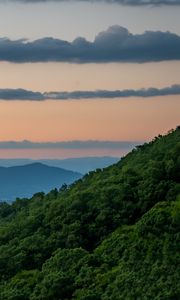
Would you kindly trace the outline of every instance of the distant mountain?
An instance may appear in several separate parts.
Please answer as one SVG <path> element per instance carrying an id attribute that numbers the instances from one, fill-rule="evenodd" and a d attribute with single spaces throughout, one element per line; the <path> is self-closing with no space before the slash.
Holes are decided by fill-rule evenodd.
<path id="1" fill-rule="evenodd" d="M 103 157 L 87 157 L 73 158 L 69 158 L 62 160 L 41 160 L 39 161 L 48 165 L 55 166 L 74 171 L 79 172 L 83 174 L 85 174 L 91 171 L 93 171 L 99 168 L 100 169 L 107 167 L 116 163 L 121 159 L 116 157 L 110 157 L 107 156 Z"/>
<path id="2" fill-rule="evenodd" d="M 80 178 L 82 175 L 79 173 L 66 170 L 60 168 L 47 166 L 41 163 L 35 163 L 27 165 L 22 166 L 6 167 L 0 167 L 0 201 L 6 200 L 9 201 L 15 200 L 18 197 L 31 197 L 35 193 L 41 191 L 48 193 L 51 189 L 56 188 L 60 188 L 64 183 L 69 184 Z"/>
<path id="3" fill-rule="evenodd" d="M 97 169 L 98 168 L 104 168 L 116 163 L 121 159 L 117 157 L 112 157 L 106 156 L 104 157 L 83 157 L 77 158 L 57 159 L 42 159 L 38 160 L 24 159 L 0 159 L 0 166 L 9 167 L 13 166 L 17 166 L 29 164 L 36 162 L 38 162 L 51 166 L 63 168 L 69 170 L 71 170 L 75 172 L 79 172 L 83 174 L 90 172 L 88 171 L 93 171 Z"/>

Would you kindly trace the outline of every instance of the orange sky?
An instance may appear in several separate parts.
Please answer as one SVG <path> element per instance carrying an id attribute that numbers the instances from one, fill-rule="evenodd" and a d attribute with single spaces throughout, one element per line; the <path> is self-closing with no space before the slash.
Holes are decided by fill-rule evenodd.
<path id="1" fill-rule="evenodd" d="M 173 84 L 179 83 L 180 73 L 180 61 L 168 61 L 170 62 L 148 63 L 143 64 L 119 63 L 95 64 L 82 64 L 56 63 L 35 63 L 15 64 L 3 62 L 0 62 L 0 88 L 21 88 L 40 91 L 49 91 L 53 90 L 62 91 L 83 90 L 106 89 L 124 89 L 128 88 L 136 89 L 150 87 L 160 87 L 169 86 Z"/>
<path id="2" fill-rule="evenodd" d="M 0 101 L 0 141 L 14 140 L 51 141 L 78 140 L 134 140 L 132 141 L 148 140 L 161 133 L 166 133 L 169 129 L 174 128 L 180 123 L 180 96 L 167 96 L 165 97 L 156 97 L 143 99 L 139 98 L 108 100 L 102 100 L 54 101 L 37 102 L 29 101 Z M 61 91 L 86 90 L 107 89 L 111 90 L 116 89 L 124 89 L 128 88 L 137 89 L 145 87 L 163 87 L 178 83 L 178 78 L 180 78 L 180 62 L 163 62 L 161 63 L 137 64 L 98 64 L 80 65 L 56 63 L 19 64 L 0 63 L 0 88 L 20 88 L 29 89 L 35 91 Z M 2 157 L 9 155 L 1 150 L 0 155 Z M 59 155 L 51 152 L 49 155 Z M 118 153 L 109 153 L 115 155 Z"/>
<path id="3" fill-rule="evenodd" d="M 76 140 L 146 140 L 152 138 L 159 133 L 165 132 L 179 124 L 180 101 L 179 96 L 167 96 L 165 97 L 160 97 L 144 99 L 134 98 L 130 99 L 110 100 L 92 100 L 66 101 L 24 102 L 20 101 L 14 102 L 0 102 L 0 140 L 21 140 L 26 139 L 34 141 L 53 141 Z"/>

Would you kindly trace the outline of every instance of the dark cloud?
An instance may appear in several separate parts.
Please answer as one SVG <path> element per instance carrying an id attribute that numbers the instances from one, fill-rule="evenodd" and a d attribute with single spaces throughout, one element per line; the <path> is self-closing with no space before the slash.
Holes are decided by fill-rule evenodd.
<path id="1" fill-rule="evenodd" d="M 35 92 L 22 89 L 0 89 L 0 99 L 7 100 L 35 100 L 33 101 L 45 100 L 43 94 L 42 94 L 39 92 Z"/>
<path id="2" fill-rule="evenodd" d="M 161 5 L 180 5 L 180 0 L 0 0 L 0 2 L 16 2 L 28 3 L 53 2 L 79 2 L 104 2 L 113 4 L 114 3 L 122 5 L 139 6 L 156 5 L 154 6 Z"/>
<path id="3" fill-rule="evenodd" d="M 51 38 L 43 38 L 31 42 L 23 39 L 14 41 L 6 38 L 0 38 L 0 60 L 18 63 L 29 62 L 45 62 L 52 61 L 61 62 L 88 63 L 129 62 L 143 63 L 148 62 L 154 62 L 172 60 L 180 60 L 180 36 L 169 32 L 153 31 L 147 31 L 142 34 L 132 34 L 125 28 L 117 25 L 109 28 L 109 29 L 98 34 L 93 42 L 89 42 L 85 38 L 79 37 L 72 42 Z"/>
<path id="4" fill-rule="evenodd" d="M 19 141 L 1 141 L 0 144 L 0 149 L 103 149 L 123 149 L 132 148 L 142 142 L 126 141 L 95 141 L 91 140 L 87 141 L 76 141 L 52 142 L 47 142 L 41 143 L 33 142 L 26 140 L 18 142 Z"/>
<path id="5" fill-rule="evenodd" d="M 63 92 L 47 93 L 43 94 L 45 98 L 48 97 L 48 99 L 55 99 L 60 100 L 65 99 L 63 100 L 70 99 L 86 99 L 105 98 L 110 99 L 117 98 L 138 97 L 153 97 L 158 96 L 175 95 L 179 95 L 180 93 L 180 85 L 173 85 L 173 86 L 160 89 L 154 88 L 135 90 L 131 89 L 110 91 L 106 90 L 86 91 Z"/>
<path id="6" fill-rule="evenodd" d="M 9 101 L 18 100 L 40 101 L 51 100 L 68 100 L 91 99 L 105 99 L 103 98 L 110 99 L 119 98 L 138 97 L 142 97 L 142 98 L 162 96 L 173 95 L 180 95 L 180 85 L 175 85 L 159 89 L 157 88 L 152 88 L 135 90 L 131 89 L 123 90 L 116 90 L 112 91 L 106 90 L 84 91 L 62 92 L 47 92 L 43 93 L 30 91 L 21 89 L 0 89 L 0 99 Z"/>

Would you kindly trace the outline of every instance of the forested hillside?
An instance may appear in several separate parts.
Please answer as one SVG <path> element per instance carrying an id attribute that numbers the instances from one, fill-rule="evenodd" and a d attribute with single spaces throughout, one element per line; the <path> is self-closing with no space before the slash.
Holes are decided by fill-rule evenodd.
<path id="1" fill-rule="evenodd" d="M 87 300 L 155 300 L 175 300 L 180 298 L 180 272 L 178 268 L 180 264 L 180 143 L 180 127 L 164 136 L 159 136 L 149 143 L 136 148 L 118 163 L 103 170 L 99 169 L 95 172 L 91 172 L 69 187 L 63 186 L 60 191 L 52 190 L 49 194 L 39 193 L 34 195 L 31 200 L 25 199 L 17 200 L 11 205 L 4 203 L 0 204 L 0 300 L 66 300 L 70 299 Z"/>

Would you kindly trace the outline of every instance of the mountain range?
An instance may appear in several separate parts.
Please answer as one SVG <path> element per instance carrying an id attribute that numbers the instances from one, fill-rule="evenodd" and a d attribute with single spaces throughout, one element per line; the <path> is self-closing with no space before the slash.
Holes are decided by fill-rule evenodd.
<path id="1" fill-rule="evenodd" d="M 18 158 L 20 159 L 0 159 L 0 166 L 5 167 L 18 166 L 30 164 L 35 163 L 42 163 L 46 165 L 57 167 L 69 170 L 83 174 L 85 174 L 98 168 L 104 168 L 116 163 L 121 159 L 117 157 L 104 156 L 106 157 L 83 157 L 77 158 L 57 159 L 41 159 L 37 160 Z"/>
<path id="2" fill-rule="evenodd" d="M 6 200 L 11 202 L 17 198 L 32 197 L 33 194 L 40 191 L 46 193 L 55 188 L 59 189 L 63 184 L 69 184 L 83 176 L 80 173 L 66 170 L 61 168 L 53 167 L 48 166 L 41 163 L 34 163 L 22 166 L 6 167 L 0 167 L 0 201 Z"/>

